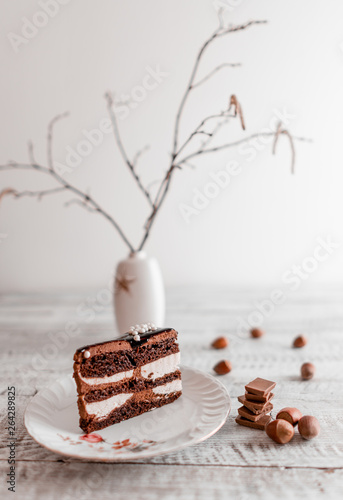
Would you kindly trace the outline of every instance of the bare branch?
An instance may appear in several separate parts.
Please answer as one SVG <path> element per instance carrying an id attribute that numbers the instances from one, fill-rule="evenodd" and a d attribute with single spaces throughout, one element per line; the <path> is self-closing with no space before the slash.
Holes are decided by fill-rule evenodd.
<path id="1" fill-rule="evenodd" d="M 176 118 L 174 132 L 174 140 L 172 156 L 172 163 L 176 157 L 176 153 L 178 149 L 178 143 L 179 127 L 182 114 L 185 105 L 191 91 L 193 87 L 194 80 L 196 76 L 197 72 L 202 56 L 204 52 L 208 46 L 218 35 L 218 33 L 221 28 L 219 27 L 208 40 L 204 43 L 199 52 L 196 59 L 190 78 L 188 85 L 180 103 Z"/>
<path id="2" fill-rule="evenodd" d="M 54 188 L 45 190 L 35 191 L 26 190 L 22 191 L 16 191 L 13 193 L 14 197 L 18 198 L 25 197 L 36 197 L 39 202 L 44 196 L 45 196 L 58 193 L 63 192 L 67 189 L 63 187 L 57 187 L 59 188 Z"/>
<path id="3" fill-rule="evenodd" d="M 231 33 L 243 30 L 253 25 L 262 24 L 266 23 L 266 21 L 250 21 L 244 24 L 235 26 L 231 26 L 227 28 L 223 27 L 222 13 L 218 14 L 219 20 L 219 26 L 209 38 L 205 42 L 200 49 L 196 58 L 195 62 L 190 78 L 188 85 L 180 103 L 176 118 L 174 132 L 174 142 L 172 156 L 172 162 L 174 162 L 176 152 L 178 148 L 178 140 L 179 128 L 180 122 L 184 107 L 188 98 L 190 93 L 194 87 L 194 81 L 203 55 L 207 47 L 217 38 L 225 35 Z"/>
<path id="4" fill-rule="evenodd" d="M 240 25 L 230 26 L 226 28 L 224 28 L 218 32 L 218 37 L 224 36 L 229 33 L 233 33 L 244 30 L 254 25 L 264 24 L 268 24 L 266 20 L 252 20 Z"/>
<path id="5" fill-rule="evenodd" d="M 225 67 L 229 67 L 233 68 L 235 67 L 239 67 L 242 65 L 239 63 L 223 63 L 215 68 L 208 74 L 200 80 L 192 85 L 192 89 L 194 89 L 201 85 L 207 81 L 215 74 L 223 68 Z"/>
<path id="6" fill-rule="evenodd" d="M 113 101 L 112 97 L 109 92 L 105 96 L 107 100 L 109 114 L 111 119 L 114 132 L 115 139 L 117 143 L 118 147 L 123 158 L 132 172 L 134 174 L 132 165 L 129 159 L 125 149 L 121 140 L 121 136 L 120 135 L 117 121 L 112 105 L 113 105 Z"/>
<path id="7" fill-rule="evenodd" d="M 234 115 L 229 115 L 228 112 L 230 111 L 224 111 L 218 114 L 211 115 L 203 119 L 198 125 L 175 154 L 174 158 L 174 162 L 181 152 L 188 144 L 194 136 L 198 134 L 204 125 L 209 121 L 215 119 L 219 119 L 225 117 L 225 121 L 226 120 L 230 117 L 234 117 Z M 200 133 L 204 133 L 209 136 L 209 138 L 213 137 L 213 136 L 217 131 L 218 130 L 217 125 L 214 130 L 210 133 L 203 131 Z"/>
<path id="8" fill-rule="evenodd" d="M 176 158 L 187 145 L 191 140 L 191 139 L 197 135 L 205 135 L 208 137 L 212 137 L 212 133 L 207 132 L 203 130 L 195 130 L 195 131 L 191 133 L 187 140 L 185 142 L 180 148 L 175 158 Z"/>
<path id="9" fill-rule="evenodd" d="M 28 155 L 31 163 L 33 166 L 36 162 L 34 155 L 34 149 L 33 144 L 30 140 L 28 143 Z"/>
<path id="10" fill-rule="evenodd" d="M 234 147 L 262 137 L 273 137 L 273 154 L 275 154 L 278 141 L 281 134 L 287 135 L 292 153 L 292 173 L 294 173 L 295 155 L 294 140 L 308 141 L 301 137 L 293 137 L 288 130 L 284 129 L 280 123 L 275 131 L 256 133 L 237 141 L 229 142 L 211 147 L 220 129 L 228 122 L 229 118 L 239 117 L 242 128 L 245 131 L 245 123 L 240 103 L 235 95 L 231 95 L 228 108 L 220 113 L 214 114 L 204 118 L 183 143 L 179 144 L 180 125 L 187 101 L 191 92 L 210 79 L 223 68 L 241 66 L 237 63 L 224 63 L 217 66 L 204 76 L 198 80 L 198 71 L 205 52 L 210 45 L 217 39 L 228 34 L 244 30 L 251 26 L 266 23 L 266 21 L 250 21 L 244 24 L 232 26 L 224 26 L 223 9 L 218 12 L 219 25 L 209 38 L 203 43 L 195 59 L 188 83 L 177 110 L 174 128 L 172 148 L 169 165 L 162 180 L 152 182 L 146 188 L 135 170 L 141 156 L 149 147 L 138 150 L 131 161 L 125 149 L 119 130 L 115 108 L 115 103 L 110 93 L 106 94 L 107 105 L 113 128 L 114 137 L 120 153 L 131 173 L 137 185 L 147 199 L 151 209 L 144 226 L 144 233 L 137 250 L 142 250 L 148 238 L 157 215 L 163 204 L 170 187 L 175 171 L 187 166 L 195 168 L 191 160 L 200 156 Z M 7 195 L 12 195 L 17 198 L 28 196 L 36 197 L 40 199 L 44 196 L 65 191 L 75 194 L 75 198 L 70 199 L 65 205 L 70 206 L 76 204 L 91 212 L 102 214 L 116 229 L 131 252 L 135 251 L 118 224 L 111 215 L 104 211 L 92 197 L 69 183 L 54 170 L 53 159 L 53 131 L 55 123 L 67 114 L 56 116 L 49 124 L 47 139 L 47 166 L 42 166 L 35 161 L 32 143 L 29 144 L 29 152 L 30 164 L 10 162 L 5 165 L 0 165 L 0 170 L 17 169 L 30 169 L 46 173 L 58 183 L 59 187 L 41 191 L 25 191 L 19 192 L 9 188 L 0 192 L 0 199 Z M 197 136 L 205 138 L 196 142 L 198 148 L 186 154 L 185 150 L 187 146 L 194 143 L 193 138 Z M 151 195 L 149 188 L 157 183 L 159 184 L 155 197 Z M 123 94 L 122 99 L 127 99 Z"/>
<path id="11" fill-rule="evenodd" d="M 274 136 L 279 132 L 275 132 L 265 133 L 259 133 L 253 134 L 248 137 L 244 139 L 205 150 L 201 150 L 188 156 L 182 160 L 178 161 L 178 165 L 172 165 L 168 171 L 164 180 L 163 181 L 163 186 L 160 193 L 161 197 L 147 221 L 146 226 L 146 231 L 140 246 L 139 249 L 140 251 L 143 247 L 149 235 L 153 222 L 160 207 L 164 200 L 170 185 L 173 170 L 183 164 L 188 162 L 190 158 L 209 153 L 236 146 L 247 142 L 255 138 L 262 137 Z M 305 138 L 301 137 L 296 137 L 292 138 L 287 131 L 281 131 L 280 133 L 286 133 L 292 142 L 293 147 L 292 151 L 294 151 L 293 139 L 299 140 L 308 142 L 309 140 Z M 292 163 L 292 165 L 294 161 L 294 157 Z"/>
<path id="12" fill-rule="evenodd" d="M 203 149 L 205 149 L 213 139 L 219 131 L 224 125 L 228 123 L 229 119 L 229 117 L 228 117 L 223 120 L 218 122 L 214 129 L 213 129 L 211 137 L 209 137 L 205 140 L 202 142 L 201 147 Z"/>
<path id="13" fill-rule="evenodd" d="M 183 164 L 194 170 L 196 167 L 196 166 L 189 162 L 185 161 L 184 160 Z"/>
<path id="14" fill-rule="evenodd" d="M 70 200 L 63 205 L 66 207 L 68 207 L 72 205 L 78 205 L 84 208 L 90 212 L 94 213 L 99 212 L 99 210 L 95 208 L 93 208 L 88 204 L 88 200 L 72 199 Z"/>
<path id="15" fill-rule="evenodd" d="M 208 46 L 217 38 L 227 34 L 243 30 L 253 25 L 263 24 L 267 21 L 250 21 L 244 24 L 225 28 L 223 26 L 222 12 L 218 13 L 219 21 L 219 26 L 209 38 L 205 42 L 200 49 L 196 58 L 185 93 L 182 98 L 177 112 L 174 129 L 174 134 L 173 147 L 171 157 L 171 163 L 165 177 L 162 181 L 153 205 L 152 211 L 146 222 L 146 230 L 142 240 L 139 246 L 139 250 L 142 250 L 149 235 L 154 220 L 164 201 L 170 185 L 172 176 L 175 169 L 180 167 L 182 161 L 175 162 L 177 156 L 195 134 L 192 133 L 180 149 L 178 147 L 178 141 L 180 122 L 184 108 L 191 91 L 194 89 L 194 83 L 202 57 Z M 195 155 L 189 155 L 184 159 L 187 160 Z M 195 130 L 200 130 L 201 126 Z M 242 125 L 244 124 L 241 116 Z"/>
<path id="16" fill-rule="evenodd" d="M 0 165 L 0 171 L 5 170 L 24 169 L 29 169 L 36 168 L 31 164 L 18 163 L 11 161 L 4 165 Z"/>
<path id="17" fill-rule="evenodd" d="M 201 149 L 195 152 L 190 154 L 183 159 L 179 160 L 179 164 L 182 164 L 192 158 L 198 157 L 202 154 L 207 154 L 237 146 L 248 142 L 256 138 L 263 137 L 275 137 L 277 131 L 275 132 L 266 132 L 256 133 L 246 137 L 246 138 L 229 143 L 224 144 L 211 148 L 205 149 Z M 294 140 L 305 142 L 311 142 L 309 139 L 301 137 L 293 137 Z M 283 131 L 279 133 L 284 133 Z"/>
<path id="18" fill-rule="evenodd" d="M 132 164 L 134 167 L 136 166 L 139 159 L 144 153 L 150 149 L 150 147 L 151 146 L 147 145 L 142 148 L 143 149 L 138 150 L 136 154 L 135 155 L 132 160 Z"/>
<path id="19" fill-rule="evenodd" d="M 161 187 L 161 196 L 157 204 L 154 205 L 153 210 L 147 221 L 145 225 L 145 233 L 141 242 L 138 249 L 140 251 L 142 250 L 149 236 L 153 223 L 160 208 L 164 200 L 169 189 L 172 177 L 173 170 L 176 168 L 180 168 L 180 166 L 172 164 L 168 171 L 165 178 L 162 182 Z"/>
<path id="20" fill-rule="evenodd" d="M 36 197 L 39 202 L 44 196 L 57 193 L 64 191 L 65 191 L 65 187 L 57 187 L 59 188 L 47 189 L 49 190 L 31 191 L 30 190 L 18 191 L 16 190 L 11 188 L 7 188 L 0 192 L 0 202 L 3 197 L 4 197 L 8 195 L 12 195 L 16 198 L 29 197 Z"/>
<path id="21" fill-rule="evenodd" d="M 133 100 L 131 96 L 128 94 L 121 94 L 118 98 L 114 93 L 112 100 L 112 105 L 114 105 L 114 107 L 121 106 L 130 106 L 132 109 L 137 106 L 137 102 Z M 109 94 L 109 93 L 110 92 L 106 93 Z"/>
<path id="22" fill-rule="evenodd" d="M 157 184 L 160 184 L 162 181 L 162 179 L 157 179 L 151 182 L 147 185 L 147 189 L 150 189 Z"/>
<path id="23" fill-rule="evenodd" d="M 113 100 L 111 95 L 109 92 L 104 96 L 107 100 L 107 105 L 112 124 L 115 139 L 119 150 L 123 158 L 134 178 L 138 186 L 143 193 L 147 199 L 150 205 L 153 206 L 153 203 L 150 194 L 147 190 L 143 185 L 140 179 L 135 170 L 135 166 L 129 159 L 123 144 L 121 138 L 119 131 L 117 120 L 113 108 Z"/>
<path id="24" fill-rule="evenodd" d="M 51 171 L 54 171 L 53 158 L 53 154 L 52 150 L 53 144 L 53 130 L 56 123 L 62 119 L 67 118 L 65 117 L 69 116 L 69 111 L 64 113 L 56 116 L 50 121 L 48 125 L 47 142 L 47 162 L 48 166 Z M 34 161 L 31 163 L 35 163 Z"/>
<path id="25" fill-rule="evenodd" d="M 220 7 L 217 12 L 218 19 L 219 23 L 219 29 L 222 29 L 224 26 L 224 21 L 223 16 L 224 8 L 222 7 Z"/>
<path id="26" fill-rule="evenodd" d="M 66 191 L 72 192 L 78 196 L 81 201 L 87 202 L 89 206 L 106 218 L 117 231 L 132 253 L 134 249 L 117 222 L 113 218 L 113 217 L 104 210 L 100 206 L 91 196 L 83 192 L 63 179 L 56 171 L 38 164 L 25 164 L 9 163 L 5 165 L 0 165 L 0 170 L 19 169 L 29 169 L 43 172 L 51 177 L 63 187 L 58 188 L 61 192 L 65 190 Z M 57 192 L 57 189 L 33 192 L 33 196 L 35 196 L 50 194 Z M 29 191 L 25 191 L 25 196 L 30 196 Z M 16 196 L 15 189 L 13 194 L 18 198 L 22 195 Z"/>

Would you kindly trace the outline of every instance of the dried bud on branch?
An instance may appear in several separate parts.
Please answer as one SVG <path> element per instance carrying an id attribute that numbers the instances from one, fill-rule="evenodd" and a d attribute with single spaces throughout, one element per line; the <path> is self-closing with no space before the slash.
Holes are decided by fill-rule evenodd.
<path id="1" fill-rule="evenodd" d="M 230 98 L 229 107 L 228 111 L 231 111 L 232 108 L 234 108 L 234 116 L 239 116 L 241 123 L 242 129 L 245 130 L 245 123 L 244 121 L 242 109 L 240 104 L 238 100 L 237 99 L 236 95 L 232 94 Z"/>
<path id="2" fill-rule="evenodd" d="M 10 195 L 15 195 L 16 193 L 17 192 L 13 189 L 11 188 L 7 188 L 3 190 L 0 193 L 0 203 L 1 201 L 5 196 Z"/>
<path id="3" fill-rule="evenodd" d="M 279 122 L 275 135 L 275 137 L 273 145 L 273 155 L 277 154 L 276 153 L 276 148 L 280 135 L 283 134 L 287 136 L 289 140 L 291 148 L 292 157 L 291 162 L 291 171 L 293 175 L 295 172 L 295 149 L 293 139 L 291 135 L 288 130 L 282 128 L 282 122 Z"/>

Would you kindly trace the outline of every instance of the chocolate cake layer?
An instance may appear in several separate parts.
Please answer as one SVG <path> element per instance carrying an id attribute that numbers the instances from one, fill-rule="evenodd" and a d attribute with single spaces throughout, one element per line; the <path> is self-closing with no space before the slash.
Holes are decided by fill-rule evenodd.
<path id="1" fill-rule="evenodd" d="M 81 352 L 77 352 L 74 357 L 74 371 L 79 371 L 82 377 L 98 377 L 109 376 L 124 371 L 128 371 L 151 362 L 164 356 L 174 353 L 179 352 L 179 348 L 174 336 L 172 338 L 168 338 L 158 342 L 156 338 L 151 341 L 133 348 L 131 347 L 124 350 L 118 350 L 114 345 L 112 351 L 102 352 L 96 353 L 88 358 L 85 358 Z M 113 345 L 115 342 L 111 342 Z"/>
<path id="2" fill-rule="evenodd" d="M 172 340 L 168 340 L 157 345 L 153 344 L 142 347 L 136 351 L 120 351 L 113 353 L 99 355 L 84 361 L 81 366 L 80 372 L 83 377 L 95 377 L 108 376 L 123 371 L 127 371 L 151 362 L 169 354 L 179 352 L 179 346 Z"/>
<path id="3" fill-rule="evenodd" d="M 179 369 L 173 372 L 155 380 L 150 380 L 139 378 L 133 378 L 126 381 L 115 384 L 111 384 L 103 389 L 93 389 L 83 396 L 84 401 L 89 402 L 93 402 L 103 400 L 118 394 L 133 393 L 151 389 L 170 382 L 174 380 L 181 380 L 181 373 Z"/>
<path id="4" fill-rule="evenodd" d="M 129 404 L 138 403 L 149 401 L 160 401 L 161 399 L 165 400 L 173 396 L 174 393 L 181 391 L 182 387 L 181 379 L 177 379 L 170 382 L 162 384 L 154 388 L 142 391 L 129 393 L 120 393 L 105 399 L 92 402 L 88 402 L 84 400 L 84 396 L 78 396 L 78 402 L 79 412 L 81 418 L 99 422 L 104 420 L 111 413 L 118 410 L 129 403 Z"/>
<path id="5" fill-rule="evenodd" d="M 135 379 L 154 380 L 160 378 L 177 370 L 180 362 L 180 352 L 175 352 L 159 358 L 151 362 L 131 370 L 124 371 L 111 375 L 99 377 L 83 377 L 79 371 L 74 371 L 74 376 L 79 394 L 85 394 L 94 389 L 102 390 L 106 389 L 110 386 L 114 387 L 119 386 L 124 382 L 130 381 Z"/>
<path id="6" fill-rule="evenodd" d="M 135 401 L 130 401 L 118 409 L 117 409 L 112 412 L 104 419 L 100 421 L 93 420 L 89 418 L 80 418 L 80 427 L 84 432 L 89 433 L 105 428 L 109 426 L 134 417 L 173 402 L 181 396 L 181 390 L 170 395 L 161 398 L 157 400 L 149 400 L 137 402 Z"/>
<path id="7" fill-rule="evenodd" d="M 102 353 L 124 350 L 135 349 L 143 345 L 162 341 L 169 338 L 177 339 L 177 333 L 174 329 L 168 328 L 163 329 L 159 329 L 140 334 L 140 340 L 136 341 L 131 335 L 127 334 L 112 340 L 88 345 L 78 348 L 74 356 L 74 361 L 81 360 L 85 351 L 89 352 L 91 356 Z"/>

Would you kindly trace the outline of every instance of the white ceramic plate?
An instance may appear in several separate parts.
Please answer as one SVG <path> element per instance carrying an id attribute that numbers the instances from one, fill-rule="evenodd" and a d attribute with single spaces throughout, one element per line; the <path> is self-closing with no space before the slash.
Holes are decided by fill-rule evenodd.
<path id="1" fill-rule="evenodd" d="M 73 457 L 108 462 L 142 459 L 172 452 L 205 440 L 217 432 L 225 422 L 231 407 L 229 394 L 224 386 L 212 376 L 198 370 L 187 367 L 182 367 L 183 394 L 179 399 L 170 404 L 88 435 L 83 434 L 78 424 L 79 418 L 76 401 L 77 397 L 75 383 L 70 374 L 56 381 L 49 387 L 40 391 L 30 402 L 25 413 L 25 426 L 30 435 L 41 445 L 56 453 Z"/>

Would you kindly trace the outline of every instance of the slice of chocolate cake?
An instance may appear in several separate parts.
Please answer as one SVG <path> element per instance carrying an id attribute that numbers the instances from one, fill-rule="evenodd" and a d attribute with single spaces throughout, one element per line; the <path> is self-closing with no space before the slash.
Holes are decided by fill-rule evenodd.
<path id="1" fill-rule="evenodd" d="M 80 417 L 80 426 L 83 431 L 89 433 L 133 417 L 172 402 L 181 396 L 182 387 L 181 382 L 181 373 L 179 369 L 180 355 L 176 330 L 169 328 L 157 329 L 151 324 L 134 326 L 127 334 L 114 340 L 86 346 L 77 350 L 74 356 L 74 377 L 76 382 L 78 394 L 78 405 Z"/>

